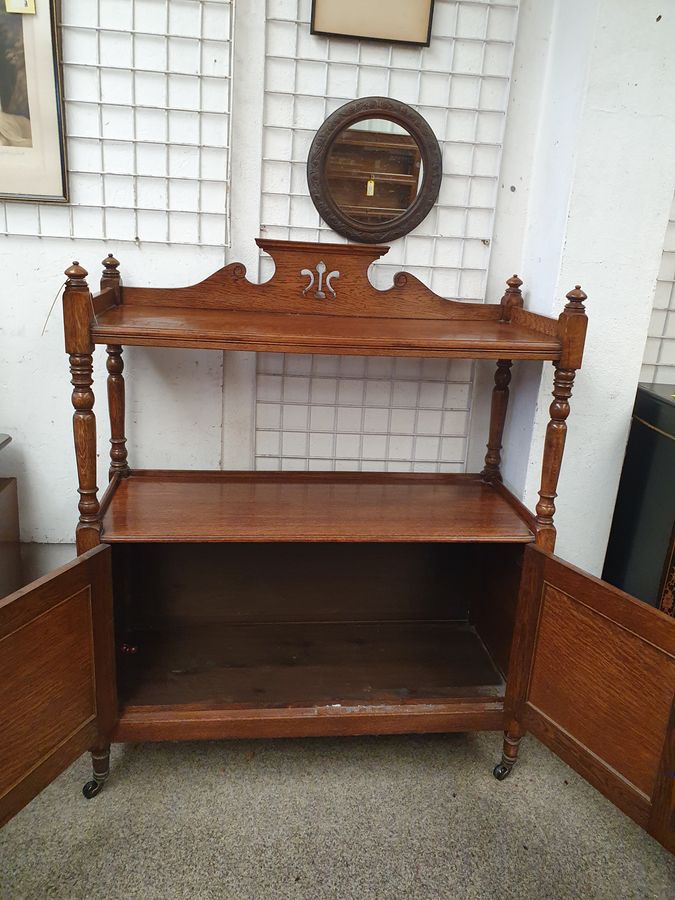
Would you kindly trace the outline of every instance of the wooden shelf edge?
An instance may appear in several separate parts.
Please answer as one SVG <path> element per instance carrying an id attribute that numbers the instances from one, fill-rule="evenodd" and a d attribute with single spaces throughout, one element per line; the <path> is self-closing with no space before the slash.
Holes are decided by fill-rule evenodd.
<path id="1" fill-rule="evenodd" d="M 241 342 L 231 343 L 223 341 L 216 342 L 160 339 L 129 338 L 119 333 L 109 332 L 94 336 L 94 343 L 98 345 L 115 343 L 124 346 L 137 346 L 165 348 L 205 350 L 267 352 L 280 353 L 349 356 L 390 356 L 411 358 L 474 359 L 497 360 L 505 357 L 512 360 L 555 361 L 561 353 L 559 349 L 548 351 L 517 350 L 513 348 L 491 348 L 487 350 L 449 349 L 403 349 L 386 346 L 363 349 L 351 345 L 345 346 L 330 345 L 319 348 L 297 342 L 290 344 L 275 344 L 251 342 Z"/>
<path id="2" fill-rule="evenodd" d="M 310 354 L 325 355 L 401 356 L 419 358 L 508 359 L 550 361 L 557 359 L 561 352 L 560 343 L 552 340 L 548 346 L 534 349 L 525 342 L 510 345 L 505 342 L 495 342 L 494 346 L 449 346 L 410 343 L 404 346 L 399 344 L 382 341 L 375 343 L 361 342 L 342 343 L 321 338 L 289 341 L 263 340 L 242 338 L 212 339 L 185 336 L 177 337 L 148 332 L 141 334 L 103 324 L 92 326 L 92 339 L 95 344 L 115 343 L 124 346 L 169 347 L 180 348 Z"/>
<path id="3" fill-rule="evenodd" d="M 112 544 L 153 544 L 176 543 L 187 544 L 230 543 L 335 543 L 364 543 L 377 544 L 411 543 L 518 544 L 526 544 L 535 542 L 535 536 L 525 537 L 520 534 L 492 536 L 488 537 L 475 534 L 463 534 L 457 537 L 448 537 L 444 535 L 425 535 L 421 537 L 415 534 L 379 537 L 356 533 L 347 537 L 336 537 L 332 534 L 314 532 L 300 536 L 284 532 L 276 534 L 246 534 L 239 538 L 227 537 L 218 537 L 206 538 L 203 534 L 193 533 L 184 533 L 177 537 L 127 533 L 123 534 L 115 532 L 108 535 L 102 533 L 101 542 Z"/>
<path id="4" fill-rule="evenodd" d="M 201 740 L 235 738 L 265 738 L 420 733 L 438 733 L 474 730 L 503 730 L 504 702 L 502 698 L 458 698 L 439 702 L 399 704 L 367 704 L 271 709 L 199 709 L 175 706 L 159 707 L 123 707 L 112 737 L 113 742 L 177 740 Z"/>

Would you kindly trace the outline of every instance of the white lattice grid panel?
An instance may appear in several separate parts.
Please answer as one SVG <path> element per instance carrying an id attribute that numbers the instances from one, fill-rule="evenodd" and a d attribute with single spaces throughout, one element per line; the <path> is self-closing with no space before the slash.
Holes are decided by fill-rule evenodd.
<path id="1" fill-rule="evenodd" d="M 665 238 L 661 264 L 655 291 L 652 315 L 645 350 L 641 378 L 643 382 L 656 383 L 675 384 L 675 196 L 674 196 Z"/>
<path id="2" fill-rule="evenodd" d="M 441 144 L 444 174 L 438 202 L 430 215 L 412 234 L 394 243 L 385 261 L 374 265 L 371 278 L 380 289 L 390 285 L 395 272 L 405 267 L 442 296 L 482 302 L 485 288 L 517 20 L 517 2 L 436 1 L 431 45 L 428 49 L 316 36 L 309 34 L 310 0 L 267 0 L 266 76 L 261 219 L 265 236 L 300 240 L 343 241 L 321 221 L 309 197 L 306 179 L 306 160 L 313 134 L 329 114 L 348 100 L 369 95 L 385 95 L 410 103 L 429 122 Z M 361 469 L 463 471 L 465 464 L 473 367 L 467 363 L 429 361 L 289 358 L 269 358 L 259 355 L 256 455 L 259 468 Z M 261 277 L 271 276 L 271 260 L 261 257 Z"/>
<path id="3" fill-rule="evenodd" d="M 471 361 L 395 358 L 260 354 L 257 394 L 257 467 L 263 469 L 283 469 L 390 471 L 462 471 L 464 466 L 471 388 Z"/>
<path id="4" fill-rule="evenodd" d="M 15 234 L 223 246 L 228 244 L 229 165 L 233 2 L 223 0 L 62 0 L 62 48 L 70 194 L 69 205 L 5 203 L 0 218 L 0 231 Z"/>

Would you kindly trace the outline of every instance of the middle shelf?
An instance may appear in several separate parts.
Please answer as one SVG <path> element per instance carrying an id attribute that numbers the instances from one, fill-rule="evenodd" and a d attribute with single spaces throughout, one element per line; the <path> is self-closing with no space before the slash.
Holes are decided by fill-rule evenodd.
<path id="1" fill-rule="evenodd" d="M 449 474 L 245 472 L 136 471 L 115 486 L 104 513 L 102 539 L 108 543 L 145 542 L 327 541 L 346 542 L 455 542 L 526 543 L 534 540 L 532 517 L 502 485 L 488 485 L 474 475 Z"/>

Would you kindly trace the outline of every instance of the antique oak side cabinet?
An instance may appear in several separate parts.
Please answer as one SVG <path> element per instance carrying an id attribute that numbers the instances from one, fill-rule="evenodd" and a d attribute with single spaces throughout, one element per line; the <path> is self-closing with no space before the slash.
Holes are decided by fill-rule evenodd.
<path id="1" fill-rule="evenodd" d="M 100 290 L 92 294 L 78 262 L 68 268 L 64 298 L 65 342 L 72 372 L 75 446 L 79 488 L 78 559 L 0 602 L 0 821 L 6 821 L 84 750 L 92 750 L 94 776 L 83 791 L 91 798 L 107 778 L 110 741 L 132 741 L 504 730 L 503 756 L 494 773 L 499 780 L 510 773 L 524 732 L 536 736 L 667 847 L 673 848 L 675 621 L 553 556 L 555 500 L 573 381 L 582 359 L 586 325 L 583 290 L 576 286 L 557 320 L 524 310 L 518 277 L 513 276 L 500 303 L 482 305 L 441 299 L 408 273 L 400 272 L 386 292 L 372 288 L 367 268 L 387 247 L 258 240 L 277 266 L 268 283 L 252 284 L 241 264 L 230 264 L 195 286 L 174 289 L 122 287 L 116 259 L 105 258 Z M 130 467 L 125 446 L 123 345 L 336 354 L 494 359 L 496 368 L 485 468 L 480 474 L 453 474 L 138 470 Z M 553 399 L 544 447 L 540 497 L 533 515 L 503 486 L 500 474 L 500 455 L 513 359 L 553 362 Z M 92 359 L 95 344 L 106 344 L 111 442 L 110 483 L 98 498 Z"/>

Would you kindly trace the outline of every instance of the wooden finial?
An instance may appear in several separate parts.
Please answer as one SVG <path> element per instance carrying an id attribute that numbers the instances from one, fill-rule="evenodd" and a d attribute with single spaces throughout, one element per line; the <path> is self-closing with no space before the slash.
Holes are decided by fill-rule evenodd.
<path id="1" fill-rule="evenodd" d="M 520 288 L 524 282 L 515 274 L 507 280 L 507 288 L 501 300 L 502 309 L 501 322 L 510 322 L 511 318 L 511 312 L 513 308 L 521 308 L 523 305 L 523 300 Z"/>
<path id="2" fill-rule="evenodd" d="M 567 292 L 566 297 L 569 302 L 565 307 L 565 309 L 568 313 L 577 314 L 583 314 L 585 311 L 584 302 L 587 298 L 587 296 L 580 285 L 576 285 L 574 290 Z"/>
<path id="3" fill-rule="evenodd" d="M 109 287 L 115 288 L 119 288 L 121 282 L 120 275 L 118 268 L 120 264 L 118 260 L 114 257 L 111 252 L 102 260 L 103 270 L 101 277 L 100 286 L 102 291 Z"/>
<path id="4" fill-rule="evenodd" d="M 88 286 L 86 280 L 88 274 L 87 270 L 80 266 L 79 261 L 73 261 L 72 265 L 67 268 L 64 273 L 66 275 L 67 279 L 66 287 L 70 289 L 81 289 L 88 290 Z"/>
<path id="5" fill-rule="evenodd" d="M 120 264 L 118 260 L 114 257 L 112 253 L 109 253 L 106 258 L 103 259 L 102 264 L 104 267 L 104 271 L 103 275 L 109 277 L 119 277 L 119 272 L 117 271 Z"/>

